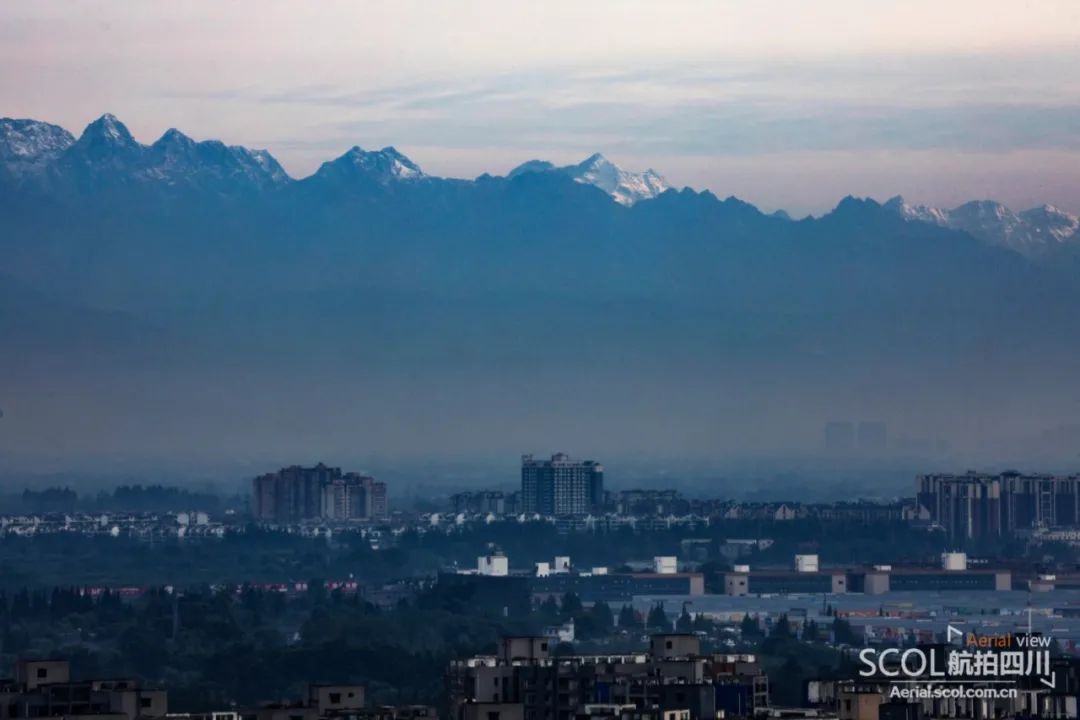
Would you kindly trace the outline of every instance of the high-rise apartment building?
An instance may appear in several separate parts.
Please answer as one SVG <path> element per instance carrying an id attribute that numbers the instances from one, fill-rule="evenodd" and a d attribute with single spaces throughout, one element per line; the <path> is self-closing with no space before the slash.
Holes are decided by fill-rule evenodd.
<path id="1" fill-rule="evenodd" d="M 565 453 L 557 453 L 548 460 L 535 460 L 532 455 L 523 455 L 521 475 L 521 508 L 523 512 L 550 516 L 567 515 L 581 515 L 600 511 L 603 504 L 603 465 L 592 460 L 580 461 L 571 460 Z"/>
<path id="2" fill-rule="evenodd" d="M 378 519 L 385 518 L 388 514 L 387 489 L 385 482 L 376 481 L 372 478 L 367 479 L 371 481 L 365 486 L 367 495 L 366 504 L 366 517 L 369 519 Z"/>
<path id="3" fill-rule="evenodd" d="M 323 487 L 321 517 L 325 519 L 341 520 L 370 519 L 386 516 L 385 484 L 377 481 L 373 477 L 351 472 L 333 479 Z"/>
<path id="4" fill-rule="evenodd" d="M 254 514 L 256 519 L 270 522 L 287 523 L 315 519 L 338 520 L 378 519 L 387 516 L 386 486 L 372 477 L 351 472 L 344 474 L 340 468 L 329 467 L 321 463 L 309 468 L 294 465 L 253 479 Z"/>

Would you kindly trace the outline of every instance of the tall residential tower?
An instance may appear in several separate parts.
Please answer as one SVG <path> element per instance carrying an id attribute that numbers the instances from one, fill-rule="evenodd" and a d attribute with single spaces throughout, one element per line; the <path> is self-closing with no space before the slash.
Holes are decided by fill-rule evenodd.
<path id="1" fill-rule="evenodd" d="M 565 453 L 557 453 L 548 460 L 535 460 L 532 455 L 522 455 L 521 486 L 521 507 L 524 512 L 550 516 L 567 515 L 582 515 L 600 511 L 603 504 L 603 465 L 592 460 L 578 461 L 571 460 Z"/>

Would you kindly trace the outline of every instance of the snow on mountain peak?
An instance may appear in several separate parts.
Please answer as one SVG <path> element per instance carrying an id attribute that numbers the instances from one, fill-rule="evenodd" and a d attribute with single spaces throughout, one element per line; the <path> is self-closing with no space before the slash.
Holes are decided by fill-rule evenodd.
<path id="1" fill-rule="evenodd" d="M 317 173 L 321 175 L 359 172 L 366 177 L 375 179 L 382 183 L 398 180 L 411 180 L 426 177 L 418 165 L 390 145 L 378 151 L 367 151 L 358 146 L 354 146 L 338 159 L 324 164 Z"/>
<path id="2" fill-rule="evenodd" d="M 1021 219 L 1032 226 L 1038 234 L 1044 233 L 1054 242 L 1061 243 L 1077 235 L 1080 230 L 1080 218 L 1067 212 L 1048 204 L 1024 211 L 1019 214 Z"/>
<path id="3" fill-rule="evenodd" d="M 922 221 L 965 232 L 987 243 L 1011 249 L 1025 255 L 1036 256 L 1063 242 L 1080 239 L 1080 221 L 1077 217 L 1047 204 L 1017 214 L 1000 202 L 988 200 L 971 201 L 952 209 L 942 209 L 919 205 L 910 205 L 900 196 L 895 196 L 883 205 L 907 220 Z"/>
<path id="4" fill-rule="evenodd" d="M 895 212 L 907 220 L 916 220 L 939 225 L 947 225 L 947 220 L 944 211 L 923 205 L 910 205 L 902 196 L 897 195 L 885 202 L 882 206 Z"/>
<path id="5" fill-rule="evenodd" d="M 614 164 L 609 161 L 605 156 L 598 152 L 592 154 L 578 165 L 579 168 L 585 168 L 614 167 Z"/>
<path id="6" fill-rule="evenodd" d="M 378 154 L 390 159 L 390 169 L 393 176 L 402 179 L 411 179 L 425 176 L 418 165 L 406 156 L 398 151 L 394 146 L 386 146 Z"/>
<path id="7" fill-rule="evenodd" d="M 592 185 L 604 191 L 620 204 L 629 206 L 641 200 L 654 198 L 671 187 L 663 177 L 651 169 L 638 173 L 623 170 L 600 153 L 594 153 L 578 164 L 564 167 L 557 167 L 547 161 L 531 160 L 513 169 L 507 177 L 512 177 L 531 172 L 558 172 L 567 175 L 577 182 Z"/>
<path id="8" fill-rule="evenodd" d="M 80 141 L 103 141 L 110 144 L 121 146 L 134 146 L 138 144 L 126 126 L 114 115 L 110 113 L 105 113 L 96 120 L 90 123 L 84 131 Z"/>
<path id="9" fill-rule="evenodd" d="M 76 139 L 62 127 L 35 120 L 20 120 L 12 118 L 0 118 L 0 161 L 5 163 L 34 164 L 50 161 L 69 148 Z"/>

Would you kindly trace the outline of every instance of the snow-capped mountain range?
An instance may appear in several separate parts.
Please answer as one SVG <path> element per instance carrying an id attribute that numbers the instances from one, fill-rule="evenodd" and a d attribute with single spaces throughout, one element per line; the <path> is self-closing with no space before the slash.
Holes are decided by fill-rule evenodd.
<path id="1" fill-rule="evenodd" d="M 397 181 L 417 181 L 429 178 L 417 164 L 391 146 L 373 152 L 354 146 L 338 158 L 322 164 L 312 177 L 294 181 L 266 150 L 251 150 L 241 146 L 228 146 L 216 140 L 196 141 L 173 128 L 151 145 L 143 145 L 136 141 L 124 124 L 108 113 L 88 125 L 78 140 L 63 128 L 36 120 L 0 119 L 0 171 L 22 183 L 55 185 L 72 178 L 85 183 L 156 181 L 173 187 L 192 186 L 224 192 L 266 189 L 306 180 L 347 182 L 361 180 L 382 185 Z M 596 186 L 624 206 L 655 197 L 672 187 L 654 170 L 637 173 L 624 170 L 597 153 L 578 164 L 559 168 L 545 161 L 530 161 L 511 171 L 511 177 L 528 172 L 560 172 L 581 183 Z"/>
<path id="2" fill-rule="evenodd" d="M 268 151 L 228 145 L 216 140 L 195 141 L 178 130 L 170 129 L 151 145 L 141 145 L 115 116 L 107 113 L 88 125 L 78 138 L 59 126 L 30 119 L 0 119 L 0 182 L 55 192 L 81 188 L 145 185 L 179 191 L 207 191 L 225 196 L 259 193 L 299 183 L 332 184 L 342 186 L 387 186 L 399 182 L 438 181 L 393 147 L 370 152 L 355 146 L 336 159 L 323 163 L 311 177 L 293 180 Z M 1065 245 L 1080 244 L 1080 218 L 1050 205 L 1015 212 L 995 201 L 973 201 L 949 210 L 908 203 L 899 195 L 886 202 L 883 207 L 909 221 L 923 222 L 967 233 L 991 245 L 1003 247 L 1034 258 Z M 558 166 L 543 160 L 529 160 L 510 171 L 508 179 L 531 173 L 561 174 L 579 183 L 600 188 L 618 204 L 628 207 L 675 189 L 652 168 L 641 173 L 624 170 L 597 152 L 577 165 Z"/>
<path id="3" fill-rule="evenodd" d="M 138 143 L 123 123 L 109 113 L 89 124 L 80 137 L 58 151 L 54 146 L 24 144 L 25 152 L 43 157 L 36 174 L 22 173 L 24 182 L 45 184 L 50 187 L 127 185 L 143 182 L 158 183 L 174 189 L 187 188 L 210 190 L 225 194 L 234 194 L 276 186 L 289 182 L 288 174 L 266 150 L 252 150 L 239 146 L 227 146 L 218 140 L 196 141 L 175 129 L 168 130 L 150 146 Z M 0 148 L 7 145 L 8 137 L 0 133 Z M 39 131 L 35 137 L 50 137 Z"/>
<path id="4" fill-rule="evenodd" d="M 1017 213 L 1000 203 L 988 200 L 972 201 L 951 209 L 944 209 L 909 204 L 900 196 L 894 196 L 883 205 L 908 220 L 915 220 L 963 231 L 990 244 L 1007 248 L 1028 256 L 1039 255 L 1067 243 L 1080 242 L 1080 218 L 1050 205 L 1045 205 Z"/>

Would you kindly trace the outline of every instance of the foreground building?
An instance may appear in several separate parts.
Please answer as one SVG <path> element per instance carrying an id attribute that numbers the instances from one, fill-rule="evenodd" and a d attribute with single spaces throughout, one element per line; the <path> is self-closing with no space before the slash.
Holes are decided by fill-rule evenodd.
<path id="1" fill-rule="evenodd" d="M 141 718 L 164 718 L 168 712 L 167 693 L 163 690 L 155 690 L 142 687 L 133 679 L 120 679 L 71 681 L 69 662 L 61 660 L 21 660 L 16 663 L 14 679 L 0 680 L 0 720 L 53 717 L 75 718 L 82 717 L 109 717 L 119 720 L 137 720 Z"/>
<path id="2" fill-rule="evenodd" d="M 452 662 L 447 675 L 447 692 L 452 720 L 571 720 L 585 715 L 615 718 L 706 718 L 727 717 L 748 717 L 768 707 L 768 679 L 753 655 L 701 655 L 698 637 L 685 634 L 653 635 L 648 652 L 613 656 L 554 655 L 554 641 L 542 636 L 506 637 L 498 656 L 480 656 Z"/>
<path id="3" fill-rule="evenodd" d="M 580 515 L 599 512 L 602 508 L 604 499 L 603 480 L 604 467 L 595 461 L 573 461 L 565 453 L 557 453 L 548 460 L 535 460 L 532 455 L 524 455 L 522 459 L 520 504 L 522 512 L 547 516 Z"/>
<path id="4" fill-rule="evenodd" d="M 369 476 L 351 472 L 343 473 L 341 469 L 320 464 L 312 467 L 291 466 L 253 479 L 254 517 L 262 522 L 291 523 L 318 519 L 331 521 L 372 520 L 387 517 L 387 504 L 386 485 Z"/>
<path id="5" fill-rule="evenodd" d="M 271 703 L 249 708 L 230 707 L 224 710 L 195 713 L 169 713 L 167 691 L 142 687 L 134 679 L 103 679 L 72 681 L 69 662 L 62 660 L 21 660 L 16 663 L 14 678 L 0 679 L 0 720 L 30 720 L 36 718 L 62 718 L 66 720 L 230 720 L 438 720 L 436 708 L 423 705 L 383 706 L 370 707 L 366 703 L 366 688 L 358 684 L 310 684 L 305 699 Z"/>
<path id="6" fill-rule="evenodd" d="M 1055 658 L 1052 662 L 1053 688 L 1030 676 L 1003 679 L 996 677 L 968 677 L 963 682 L 964 688 L 983 690 L 982 696 L 959 696 L 948 693 L 908 700 L 897 697 L 896 688 L 904 685 L 926 688 L 935 680 L 927 675 L 904 675 L 905 680 L 879 675 L 854 679 L 809 680 L 806 686 L 808 704 L 823 713 L 829 713 L 840 720 L 985 720 L 991 718 L 1048 718 L 1075 719 L 1080 717 L 1080 663 L 1074 658 Z M 936 667 L 947 667 L 948 645 L 921 645 L 918 650 L 937 657 Z M 991 688 L 1010 690 L 1000 697 L 986 691 Z"/>
<path id="7" fill-rule="evenodd" d="M 254 707 L 202 713 L 170 714 L 170 720 L 438 720 L 436 709 L 425 705 L 385 706 L 367 706 L 365 702 L 365 687 L 361 685 L 345 684 L 310 684 L 308 688 L 307 697 L 303 700 L 269 703 Z"/>

